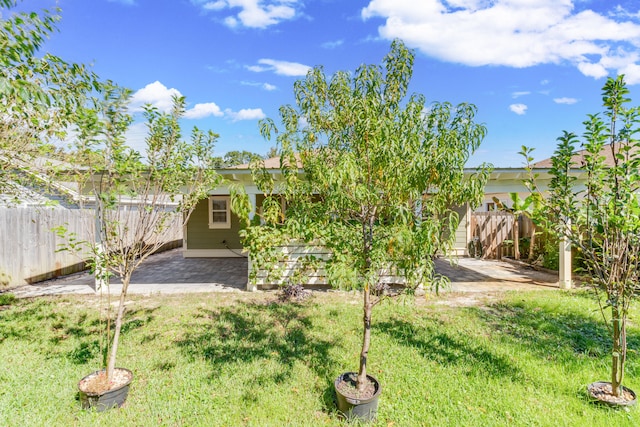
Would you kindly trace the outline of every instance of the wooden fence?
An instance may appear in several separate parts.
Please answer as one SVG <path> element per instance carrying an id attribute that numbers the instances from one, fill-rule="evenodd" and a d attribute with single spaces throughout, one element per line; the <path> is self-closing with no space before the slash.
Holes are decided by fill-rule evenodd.
<path id="1" fill-rule="evenodd" d="M 11 287 L 36 282 L 79 271 L 85 269 L 84 259 L 88 259 L 86 253 L 84 256 L 57 250 L 66 243 L 66 238 L 57 236 L 51 229 L 64 225 L 70 234 L 74 232 L 78 240 L 93 241 L 94 217 L 94 210 L 67 209 L 59 207 L 52 208 L 40 207 L 19 207 L 15 208 L 0 208 L 0 287 Z M 179 246 L 182 241 L 182 227 L 176 223 L 163 237 L 169 247 Z"/>
<path id="2" fill-rule="evenodd" d="M 490 259 L 499 259 L 506 256 L 513 256 L 513 236 L 514 216 L 510 213 L 499 211 L 494 211 L 490 212 L 474 212 L 471 216 L 471 234 L 472 238 L 478 238 L 482 247 L 482 257 Z M 519 238 L 530 236 L 533 225 L 530 219 L 521 215 L 518 222 L 519 228 Z"/>

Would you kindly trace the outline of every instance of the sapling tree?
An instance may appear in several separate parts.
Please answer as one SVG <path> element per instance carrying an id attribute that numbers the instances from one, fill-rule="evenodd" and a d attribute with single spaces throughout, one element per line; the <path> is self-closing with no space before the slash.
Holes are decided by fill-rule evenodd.
<path id="1" fill-rule="evenodd" d="M 70 241 L 66 248 L 74 250 L 88 250 L 92 257 L 92 264 L 97 276 L 108 284 L 109 275 L 116 275 L 122 283 L 107 364 L 107 377 L 112 378 L 125 311 L 125 303 L 132 274 L 145 260 L 167 242 L 165 236 L 169 230 L 181 230 L 199 200 L 207 196 L 208 191 L 218 186 L 222 179 L 213 169 L 213 148 L 218 135 L 194 128 L 189 142 L 183 140 L 179 121 L 184 112 L 185 102 L 184 97 L 174 97 L 172 111 L 165 113 L 147 105 L 144 114 L 148 128 L 145 149 L 142 153 L 127 145 L 124 135 L 131 121 L 127 108 L 129 91 L 106 81 L 91 104 L 81 110 L 77 117 L 77 137 L 73 145 L 75 161 L 72 166 L 58 171 L 69 179 L 69 174 L 75 176 L 82 193 L 89 196 L 80 199 L 96 207 L 95 240 L 88 242 Z"/>
<path id="2" fill-rule="evenodd" d="M 626 329 L 630 304 L 639 291 L 640 243 L 640 141 L 638 137 L 640 130 L 640 107 L 629 107 L 628 91 L 623 76 L 607 79 L 602 92 L 604 112 L 590 115 L 584 123 L 585 129 L 582 139 L 583 155 L 576 155 L 576 149 L 580 141 L 577 135 L 566 131 L 558 140 L 557 148 L 552 158 L 551 179 L 547 196 L 543 202 L 549 221 L 558 236 L 565 236 L 581 253 L 585 270 L 597 295 L 601 311 L 612 337 L 611 392 L 615 397 L 621 396 L 627 352 Z M 529 166 L 532 175 L 527 183 L 533 191 L 540 191 L 534 169 Z M 587 175 L 583 185 L 576 178 L 576 169 Z M 524 148 L 523 152 L 530 166 L 532 161 L 530 149 Z"/>
<path id="3" fill-rule="evenodd" d="M 335 286 L 360 289 L 363 297 L 363 333 L 356 387 L 361 391 L 368 385 L 367 366 L 371 335 L 372 309 L 390 294 L 384 285 L 390 276 L 401 279 L 408 290 L 422 284 L 438 287 L 446 280 L 434 272 L 433 257 L 451 247 L 459 218 L 452 207 L 466 203 L 479 204 L 489 169 L 483 166 L 474 175 L 466 176 L 463 169 L 470 154 L 478 147 L 486 132 L 485 127 L 474 121 L 476 108 L 469 104 L 436 103 L 426 106 L 424 95 L 407 95 L 413 69 L 414 54 L 396 39 L 382 65 L 362 65 L 354 73 L 338 72 L 328 79 L 321 67 L 316 67 L 294 85 L 296 105 L 281 106 L 280 115 L 283 126 L 280 131 L 271 119 L 261 122 L 262 133 L 268 140 L 276 135 L 281 154 L 282 180 L 276 182 L 271 174 L 254 169 L 254 177 L 267 196 L 275 194 L 285 199 L 286 213 L 280 211 L 282 204 L 268 199 L 262 224 L 247 228 L 245 243 L 250 251 L 293 238 L 329 248 L 331 255 L 325 266 L 330 283 Z M 240 192 L 235 198 L 234 206 L 246 219 L 249 205 Z M 259 261 L 252 259 L 256 268 L 266 268 Z M 277 265 L 270 258 L 266 269 Z"/>

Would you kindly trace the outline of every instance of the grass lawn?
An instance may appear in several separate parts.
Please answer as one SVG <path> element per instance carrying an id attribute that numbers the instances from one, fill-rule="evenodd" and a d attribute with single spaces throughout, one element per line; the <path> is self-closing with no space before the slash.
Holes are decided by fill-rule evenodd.
<path id="1" fill-rule="evenodd" d="M 100 367 L 101 356 L 99 298 L 79 296 L 52 297 L 12 301 L 3 295 L 0 322 L 0 426 L 285 426 L 341 425 L 333 404 L 333 380 L 344 371 L 357 369 L 362 311 L 358 293 L 321 292 L 302 304 L 276 304 L 274 293 L 204 294 L 132 297 L 123 333 L 118 365 L 132 370 L 135 378 L 125 407 L 101 413 L 80 410 L 76 387 L 79 379 Z M 539 291 L 505 294 L 479 307 L 452 307 L 437 303 L 448 296 L 395 300 L 374 308 L 369 370 L 383 385 L 376 426 L 640 426 L 640 409 L 613 410 L 589 403 L 584 390 L 588 383 L 608 378 L 610 362 L 607 333 L 593 300 L 582 292 Z M 628 338 L 630 350 L 625 384 L 640 393 L 640 327 L 640 310 L 635 306 Z"/>

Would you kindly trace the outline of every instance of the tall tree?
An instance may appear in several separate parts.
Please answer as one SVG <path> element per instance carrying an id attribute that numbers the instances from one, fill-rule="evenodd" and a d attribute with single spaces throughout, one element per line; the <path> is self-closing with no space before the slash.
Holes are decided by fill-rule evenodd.
<path id="1" fill-rule="evenodd" d="M 552 158 L 551 179 L 548 197 L 543 200 L 549 222 L 558 236 L 568 238 L 579 250 L 593 288 L 597 295 L 603 317 L 609 328 L 612 340 L 611 391 L 614 396 L 621 396 L 627 352 L 626 327 L 631 301 L 638 295 L 640 278 L 640 158 L 640 106 L 629 107 L 629 92 L 622 75 L 615 78 L 609 78 L 603 88 L 602 93 L 604 111 L 600 114 L 591 114 L 583 123 L 585 128 L 582 139 L 583 155 L 578 159 L 575 155 L 579 139 L 575 133 L 565 131 L 558 139 L 557 148 Z M 536 185 L 537 177 L 529 164 L 531 176 L 527 183 L 533 191 L 540 191 Z M 574 173 L 575 168 L 583 170 L 587 176 L 585 184 L 578 182 Z M 522 153 L 530 165 L 531 150 L 524 147 Z"/>
<path id="2" fill-rule="evenodd" d="M 321 67 L 316 67 L 294 85 L 296 106 L 286 105 L 279 110 L 284 128 L 279 132 L 272 119 L 261 122 L 261 132 L 268 139 L 277 134 L 284 183 L 273 182 L 273 175 L 255 170 L 254 177 L 267 196 L 263 205 L 263 224 L 247 227 L 245 243 L 252 254 L 265 250 L 269 243 L 278 244 L 285 238 L 294 238 L 329 248 L 332 254 L 327 264 L 329 279 L 333 285 L 361 289 L 363 297 L 363 335 L 357 383 L 358 390 L 366 386 L 372 310 L 387 294 L 384 282 L 387 275 L 401 276 L 409 289 L 424 283 L 439 287 L 445 278 L 435 275 L 432 256 L 451 247 L 458 218 L 452 207 L 466 202 L 479 203 L 489 170 L 482 166 L 474 176 L 466 177 L 463 168 L 470 154 L 478 147 L 486 132 L 485 127 L 474 122 L 476 108 L 469 104 L 437 103 L 427 106 L 423 95 L 406 96 L 413 71 L 414 54 L 396 39 L 382 65 L 362 65 L 353 73 L 341 71 L 327 79 Z M 241 192 L 234 203 L 236 211 L 247 219 L 249 206 Z M 286 215 L 281 212 L 280 196 L 285 197 Z M 304 176 L 299 175 L 298 158 L 304 171 Z M 255 267 L 275 268 L 274 263 Z"/>
<path id="3" fill-rule="evenodd" d="M 83 190 L 91 196 L 85 200 L 96 208 L 96 238 L 91 242 L 77 242 L 70 235 L 67 248 L 76 251 L 88 251 L 92 256 L 92 264 L 97 276 L 107 283 L 111 275 L 117 276 L 122 284 L 107 365 L 107 378 L 113 377 L 121 329 L 125 311 L 125 303 L 132 275 L 139 265 L 166 243 L 165 234 L 172 229 L 182 230 L 198 201 L 206 197 L 208 191 L 218 186 L 222 179 L 214 170 L 214 143 L 219 135 L 193 128 L 190 143 L 183 140 L 179 121 L 184 114 L 185 102 L 183 97 L 175 97 L 173 108 L 169 113 L 163 113 L 150 106 L 144 107 L 148 130 L 145 152 L 140 153 L 127 145 L 123 136 L 132 120 L 126 108 L 130 91 L 106 81 L 101 87 L 100 98 L 93 98 L 91 104 L 84 108 L 78 116 L 78 130 L 74 148 L 77 161 L 73 170 L 65 169 L 58 171 L 68 176 L 71 172 Z M 65 229 L 58 229 L 61 234 L 65 235 Z"/>

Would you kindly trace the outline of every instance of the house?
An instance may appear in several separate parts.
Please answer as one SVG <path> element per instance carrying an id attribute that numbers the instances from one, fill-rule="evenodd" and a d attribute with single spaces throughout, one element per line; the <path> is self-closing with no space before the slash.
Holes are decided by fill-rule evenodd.
<path id="1" fill-rule="evenodd" d="M 243 250 L 239 233 L 241 229 L 239 218 L 231 210 L 231 185 L 239 185 L 243 187 L 254 207 L 261 206 L 264 195 L 253 182 L 251 170 L 247 164 L 234 167 L 217 170 L 225 179 L 225 184 L 209 192 L 209 197 L 199 203 L 189 219 L 184 231 L 183 257 L 249 257 Z M 525 191 L 522 180 L 527 172 L 521 168 L 496 170 L 491 177 L 488 195 L 507 193 L 511 191 Z M 468 243 L 473 237 L 470 220 L 472 212 L 470 205 L 466 204 L 454 208 L 460 220 L 456 231 L 452 254 L 456 256 L 468 256 Z M 283 177 L 278 158 L 265 159 L 265 168 L 273 177 L 275 182 L 281 181 Z M 298 248 L 287 248 L 291 253 L 286 256 L 291 259 L 297 259 L 309 253 L 309 248 L 306 246 Z M 315 283 L 323 283 L 322 277 L 314 277 Z M 298 164 L 298 173 L 302 174 L 301 164 Z M 320 251 L 317 255 L 322 257 L 327 255 Z M 476 171 L 469 169 L 468 174 L 470 175 Z"/>
<path id="2" fill-rule="evenodd" d="M 184 230 L 183 253 L 184 257 L 249 257 L 247 253 L 243 252 L 240 236 L 240 221 L 231 209 L 230 190 L 231 185 L 239 185 L 243 186 L 254 208 L 261 205 L 264 196 L 254 183 L 249 165 L 241 165 L 217 171 L 226 178 L 226 184 L 209 192 L 209 197 L 198 204 Z M 530 194 L 523 181 L 529 177 L 529 171 L 523 167 L 517 168 L 494 168 L 485 187 L 485 197 L 481 206 L 474 210 L 467 204 L 455 208 L 460 220 L 456 233 L 452 254 L 456 256 L 469 256 L 468 245 L 476 233 L 472 228 L 472 216 L 477 213 L 495 210 L 494 197 L 507 203 L 510 193 L 517 193 L 523 198 Z M 569 244 L 565 241 L 560 243 L 560 281 L 562 286 L 571 286 L 571 256 Z M 538 187 L 543 192 L 547 190 L 551 179 L 551 159 L 545 159 L 534 164 Z M 279 158 L 265 159 L 265 168 L 273 177 L 275 181 L 282 180 L 282 174 L 279 165 Z M 577 166 L 572 172 L 578 181 L 585 181 L 586 173 Z M 574 157 L 575 165 L 580 165 L 585 152 L 577 152 Z M 610 154 L 610 150 L 605 151 L 606 162 L 612 164 L 613 158 Z M 476 169 L 468 169 L 467 174 L 472 175 Z M 293 259 L 300 254 L 289 254 Z M 303 173 L 299 163 L 298 172 Z"/>

